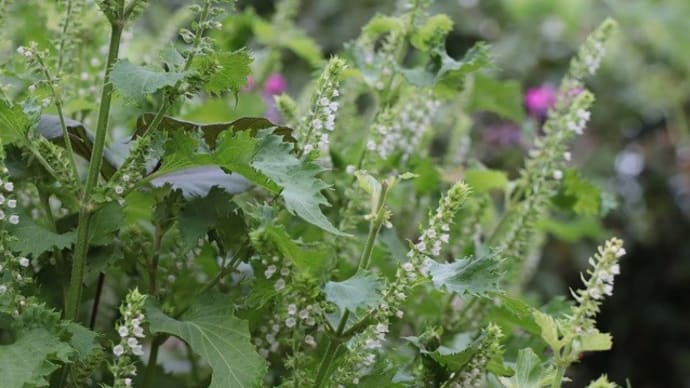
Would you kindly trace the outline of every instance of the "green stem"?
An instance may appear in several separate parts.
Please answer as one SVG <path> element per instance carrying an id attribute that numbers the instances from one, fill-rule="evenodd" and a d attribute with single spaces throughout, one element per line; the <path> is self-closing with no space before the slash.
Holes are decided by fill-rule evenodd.
<path id="1" fill-rule="evenodd" d="M 104 82 L 102 88 L 101 100 L 93 149 L 91 156 L 86 183 L 84 187 L 78 220 L 77 233 L 77 239 L 74 250 L 70 282 L 65 305 L 65 318 L 69 320 L 76 320 L 79 312 L 88 247 L 88 240 L 89 230 L 92 213 L 91 195 L 97 184 L 102 161 L 108 127 L 108 123 L 113 91 L 113 86 L 110 80 L 110 73 L 113 65 L 118 57 L 121 38 L 124 26 L 121 20 L 111 24 L 111 33 L 109 51 L 106 64 Z"/>
<path id="2" fill-rule="evenodd" d="M 40 55 L 36 55 L 37 60 L 41 68 L 53 96 L 61 127 L 66 150 L 67 149 L 70 162 L 75 178 L 78 177 L 78 173 L 75 160 L 75 156 L 65 121 L 62 105 L 62 100 L 60 95 L 56 89 L 54 81 L 48 69 Z"/>
<path id="3" fill-rule="evenodd" d="M 559 363 L 558 367 L 557 368 L 556 374 L 552 383 L 551 387 L 554 388 L 560 388 L 562 384 L 562 380 L 563 380 L 565 374 L 566 366 Z"/>
<path id="4" fill-rule="evenodd" d="M 323 384 L 327 374 L 335 357 L 337 349 L 341 342 L 339 338 L 342 334 L 344 332 L 345 326 L 349 317 L 349 310 L 345 310 L 344 314 L 339 323 L 334 336 L 330 339 L 328 347 L 320 365 L 315 382 L 315 387 L 320 388 Z"/>
<path id="5" fill-rule="evenodd" d="M 67 7 L 65 13 L 63 28 L 61 33 L 59 47 L 58 52 L 57 74 L 58 78 L 62 70 L 63 65 L 64 61 L 64 47 L 66 43 L 66 37 L 70 22 L 72 18 L 71 16 L 72 10 L 72 1 L 70 0 L 67 3 Z"/>
<path id="6" fill-rule="evenodd" d="M 156 368 L 159 349 L 162 344 L 167 337 L 167 336 L 159 334 L 154 338 L 152 342 L 149 356 L 144 375 L 143 381 L 141 387 L 147 388 L 152 386 L 154 380 Z"/>
<path id="7" fill-rule="evenodd" d="M 370 224 L 370 228 L 366 244 L 359 261 L 359 270 L 363 270 L 369 267 L 373 250 L 377 236 L 385 220 L 385 210 L 384 205 L 388 187 L 387 183 L 383 182 L 381 192 L 377 202 L 375 215 Z"/>

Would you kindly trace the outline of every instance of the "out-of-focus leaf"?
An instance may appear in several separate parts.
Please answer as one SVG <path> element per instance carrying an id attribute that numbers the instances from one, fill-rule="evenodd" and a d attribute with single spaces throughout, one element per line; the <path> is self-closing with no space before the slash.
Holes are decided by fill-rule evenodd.
<path id="1" fill-rule="evenodd" d="M 520 83 L 514 80 L 502 81 L 496 80 L 484 74 L 479 73 L 474 76 L 474 86 L 468 104 L 468 110 L 473 111 L 488 111 L 518 123 L 524 122 L 525 117 L 525 112 L 522 103 L 522 89 Z"/>
<path id="2" fill-rule="evenodd" d="M 539 221 L 538 226 L 543 230 L 552 234 L 559 239 L 568 242 L 576 242 L 586 238 L 599 239 L 606 235 L 606 231 L 599 220 L 591 217 L 580 217 L 573 220 L 563 221 L 553 218 L 543 219 Z"/>
<path id="3" fill-rule="evenodd" d="M 541 388 L 551 385 L 554 377 L 554 371 L 552 366 L 544 365 L 531 348 L 527 348 L 519 350 L 515 368 L 515 374 L 510 378 L 501 378 L 501 382 L 508 388 Z"/>
<path id="4" fill-rule="evenodd" d="M 0 98 L 0 138 L 5 145 L 14 143 L 25 138 L 27 132 L 32 122 L 19 105 L 11 105 L 5 100 Z"/>
<path id="5" fill-rule="evenodd" d="M 505 190 L 507 187 L 509 181 L 506 173 L 502 171 L 486 169 L 469 169 L 464 172 L 464 180 L 475 192 L 488 192 L 494 189 Z"/>
<path id="6" fill-rule="evenodd" d="M 110 79 L 114 87 L 126 100 L 140 103 L 144 101 L 146 97 L 166 87 L 172 87 L 189 75 L 188 71 L 177 72 L 173 71 L 167 72 L 138 65 L 132 64 L 127 59 L 122 59 L 113 65 L 110 75 Z"/>
<path id="7" fill-rule="evenodd" d="M 329 263 L 327 259 L 333 255 L 333 252 L 325 246 L 307 246 L 303 243 L 292 239 L 284 228 L 281 226 L 270 224 L 265 227 L 266 238 L 273 243 L 278 251 L 296 267 L 301 272 L 317 278 L 321 276 Z"/>
<path id="8" fill-rule="evenodd" d="M 553 197 L 553 203 L 559 207 L 566 210 L 570 210 L 579 215 L 594 216 L 598 214 L 602 208 L 602 197 L 601 190 L 596 186 L 582 179 L 577 170 L 573 169 L 567 169 L 564 174 L 562 187 L 557 196 Z"/>
<path id="9" fill-rule="evenodd" d="M 211 75 L 204 87 L 208 93 L 215 95 L 219 95 L 226 91 L 230 91 L 236 93 L 246 84 L 247 76 L 251 73 L 250 64 L 252 59 L 246 50 L 241 50 L 233 52 L 225 52 L 219 53 L 211 57 L 205 57 L 200 60 L 203 62 L 208 62 L 213 65 L 215 70 Z"/>

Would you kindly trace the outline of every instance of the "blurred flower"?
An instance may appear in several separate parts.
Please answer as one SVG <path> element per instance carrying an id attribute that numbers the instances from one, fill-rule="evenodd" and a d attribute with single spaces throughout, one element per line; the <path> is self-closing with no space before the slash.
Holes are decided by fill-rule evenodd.
<path id="1" fill-rule="evenodd" d="M 557 91 L 551 84 L 542 84 L 544 85 L 528 89 L 525 94 L 524 101 L 529 114 L 534 118 L 539 119 L 545 118 L 550 107 L 556 102 Z"/>
<path id="2" fill-rule="evenodd" d="M 283 75 L 275 73 L 269 76 L 264 86 L 263 93 L 271 96 L 280 94 L 286 91 L 287 87 L 287 82 Z"/>

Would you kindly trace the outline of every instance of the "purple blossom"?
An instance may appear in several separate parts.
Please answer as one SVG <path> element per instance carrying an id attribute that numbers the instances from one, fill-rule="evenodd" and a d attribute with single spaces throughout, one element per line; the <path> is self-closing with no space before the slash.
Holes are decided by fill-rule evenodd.
<path id="1" fill-rule="evenodd" d="M 524 101 L 525 105 L 530 116 L 539 119 L 545 118 L 550 107 L 556 102 L 557 95 L 557 91 L 551 84 L 544 84 L 540 86 L 528 89 L 525 94 Z"/>
<path id="2" fill-rule="evenodd" d="M 283 75 L 276 73 L 269 76 L 265 83 L 263 92 L 271 96 L 280 94 L 286 91 L 287 87 L 287 82 Z"/>

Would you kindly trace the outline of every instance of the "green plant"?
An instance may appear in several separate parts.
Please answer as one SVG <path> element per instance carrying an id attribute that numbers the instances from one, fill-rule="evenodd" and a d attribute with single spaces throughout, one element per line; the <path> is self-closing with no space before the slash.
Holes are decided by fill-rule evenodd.
<path id="1" fill-rule="evenodd" d="M 515 90 L 487 76 L 491 66 L 490 48 L 480 42 L 458 60 L 446 53 L 445 41 L 454 24 L 446 15 L 429 15 L 430 1 L 402 2 L 394 16 L 376 15 L 340 55 L 323 60 L 317 46 L 291 22 L 299 4 L 295 0 L 282 3 L 271 23 L 250 12 L 225 16 L 231 5 L 218 0 L 204 0 L 190 7 L 191 18 L 179 32 L 179 39 L 158 49 L 158 57 L 142 65 L 119 56 L 125 32 L 148 5 L 142 0 L 100 0 L 97 8 L 84 1 L 69 0 L 37 7 L 43 13 L 63 15 L 54 39 L 21 45 L 2 67 L 6 86 L 0 105 L 1 210 L 0 367 L 6 386 L 155 386 L 165 384 L 165 375 L 158 367 L 159 355 L 182 343 L 185 371 L 173 377 L 184 386 L 238 387 L 262 385 L 303 386 L 561 386 L 568 366 L 584 351 L 609 349 L 612 338 L 596 330 L 594 321 L 602 296 L 609 295 L 623 249 L 620 240 L 610 239 L 595 258 L 585 290 L 575 292 L 576 306 L 561 305 L 555 316 L 531 305 L 522 292 L 543 232 L 540 225 L 554 206 L 572 213 L 600 214 L 601 193 L 567 168 L 569 141 L 586 128 L 593 97 L 582 80 L 595 71 L 616 23 L 608 20 L 588 37 L 564 78 L 557 99 L 519 177 L 511 180 L 505 172 L 488 169 L 453 147 L 467 143 L 469 119 L 461 108 L 470 103 L 468 94 L 487 93 L 479 104 L 497 112 L 514 111 Z M 274 99 L 286 125 L 255 116 L 211 123 L 188 120 L 208 105 L 240 110 L 252 93 L 241 94 L 253 62 L 248 50 L 226 49 L 223 32 L 236 30 L 246 22 L 266 49 L 256 49 L 261 84 L 279 65 L 283 48 L 295 51 L 321 70 L 299 103 L 284 93 Z M 105 64 L 91 57 L 101 43 L 98 29 L 85 21 L 104 17 L 110 26 Z M 94 78 L 102 90 L 97 103 L 82 99 Z M 450 145 L 439 152 L 430 146 L 435 138 Z M 281 28 L 290 32 L 288 41 L 278 35 Z M 604 377 L 592 386 L 608 386 Z M 6 9 L 22 12 L 21 4 Z M 95 120 L 94 134 L 86 125 Z"/>

